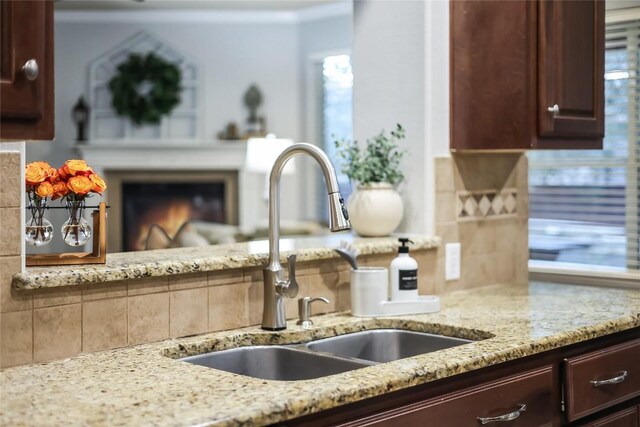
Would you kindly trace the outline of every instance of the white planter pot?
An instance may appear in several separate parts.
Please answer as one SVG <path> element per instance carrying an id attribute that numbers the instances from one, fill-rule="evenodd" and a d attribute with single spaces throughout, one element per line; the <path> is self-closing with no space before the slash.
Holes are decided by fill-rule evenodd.
<path id="1" fill-rule="evenodd" d="M 347 205 L 351 223 L 353 228 L 359 235 L 367 237 L 376 237 L 387 236 L 393 232 L 398 226 L 402 220 L 404 208 L 403 201 L 401 197 L 391 184 L 385 183 L 371 183 L 366 185 L 358 185 L 357 190 L 349 198 Z"/>

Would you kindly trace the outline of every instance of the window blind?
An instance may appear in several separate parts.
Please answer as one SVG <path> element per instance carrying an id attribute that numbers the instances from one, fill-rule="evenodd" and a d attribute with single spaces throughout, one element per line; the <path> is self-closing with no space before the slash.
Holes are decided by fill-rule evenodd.
<path id="1" fill-rule="evenodd" d="M 591 266 L 604 266 L 635 270 L 640 270 L 639 238 L 640 146 L 640 88 L 639 66 L 640 62 L 640 20 L 607 24 L 605 51 L 605 134 L 603 150 L 589 150 L 545 151 L 529 153 L 529 183 L 530 201 L 529 242 L 531 260 L 581 264 L 587 269 Z"/>

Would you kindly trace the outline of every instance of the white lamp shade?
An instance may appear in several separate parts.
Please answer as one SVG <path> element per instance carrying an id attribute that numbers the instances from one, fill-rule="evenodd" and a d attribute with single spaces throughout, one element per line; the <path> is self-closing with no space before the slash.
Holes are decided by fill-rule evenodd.
<path id="1" fill-rule="evenodd" d="M 277 158 L 285 149 L 293 144 L 293 141 L 289 139 L 280 139 L 269 135 L 265 138 L 252 138 L 248 140 L 246 153 L 245 170 L 249 172 L 270 174 L 271 169 Z M 295 170 L 294 158 L 287 162 L 283 174 L 293 174 Z"/>

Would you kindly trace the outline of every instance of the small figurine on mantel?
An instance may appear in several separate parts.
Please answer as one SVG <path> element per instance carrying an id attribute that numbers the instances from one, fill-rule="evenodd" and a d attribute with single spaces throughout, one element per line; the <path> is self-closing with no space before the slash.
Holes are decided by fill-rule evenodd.
<path id="1" fill-rule="evenodd" d="M 76 140 L 78 143 L 82 143 L 86 142 L 86 130 L 89 119 L 89 108 L 85 101 L 83 96 L 80 96 L 77 102 L 73 107 L 72 112 L 72 117 L 77 126 L 77 135 Z"/>
<path id="2" fill-rule="evenodd" d="M 226 125 L 225 130 L 219 132 L 217 136 L 219 140 L 239 140 L 240 136 L 237 124 L 234 122 L 230 122 Z"/>
<path id="3" fill-rule="evenodd" d="M 258 108 L 262 103 L 263 99 L 260 91 L 255 84 L 250 86 L 244 96 L 244 101 L 245 105 L 249 110 L 249 116 L 247 120 L 247 130 L 244 136 L 245 138 L 256 137 L 260 137 L 266 135 L 265 121 L 265 117 L 258 117 L 256 113 Z"/>

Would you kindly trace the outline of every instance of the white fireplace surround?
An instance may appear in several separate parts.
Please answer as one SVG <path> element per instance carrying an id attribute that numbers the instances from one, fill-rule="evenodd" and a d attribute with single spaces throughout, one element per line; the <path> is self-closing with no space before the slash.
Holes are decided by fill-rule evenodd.
<path id="1" fill-rule="evenodd" d="M 137 172 L 166 170 L 171 171 L 238 171 L 238 219 L 241 230 L 249 232 L 255 229 L 259 222 L 264 222 L 265 207 L 262 197 L 264 175 L 248 173 L 244 170 L 246 151 L 246 141 L 230 142 L 188 142 L 184 143 L 161 144 L 153 145 L 135 142 L 127 145 L 121 144 L 96 144 L 76 146 L 80 156 L 87 161 L 98 174 L 105 176 L 114 171 L 133 171 Z M 107 189 L 106 196 L 107 204 L 109 195 Z"/>

